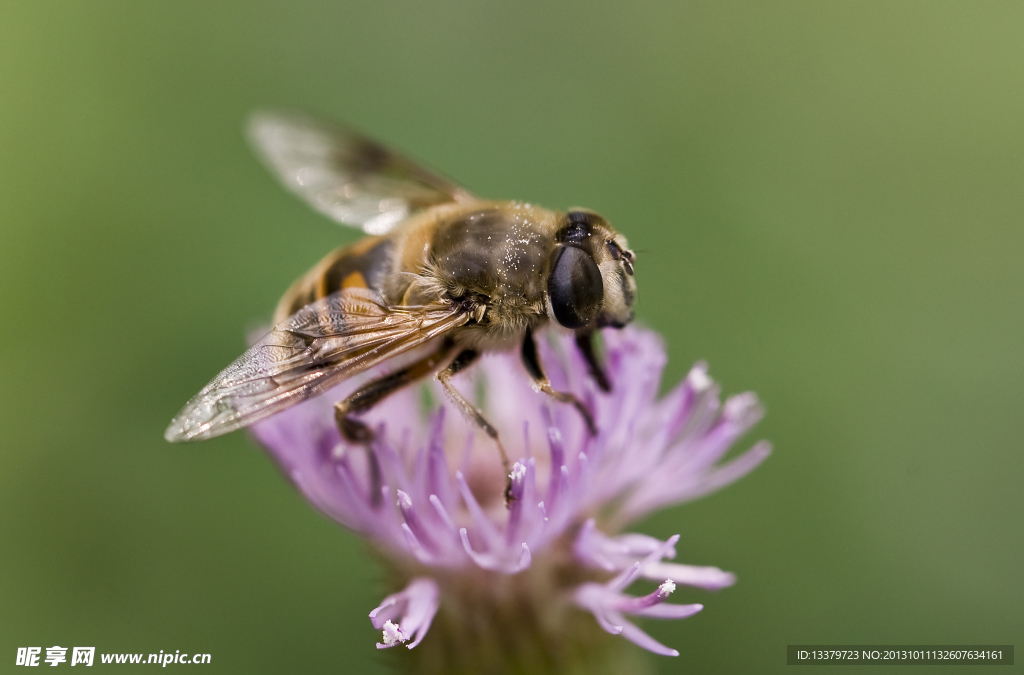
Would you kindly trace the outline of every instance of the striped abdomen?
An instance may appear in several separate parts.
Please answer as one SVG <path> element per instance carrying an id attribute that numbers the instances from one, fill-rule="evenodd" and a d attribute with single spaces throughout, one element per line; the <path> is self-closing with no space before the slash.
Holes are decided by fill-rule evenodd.
<path id="1" fill-rule="evenodd" d="M 278 305 L 274 319 L 275 324 L 290 316 L 306 305 L 325 297 L 341 289 L 354 287 L 369 288 L 380 293 L 383 289 L 385 280 L 389 277 L 393 269 L 394 243 L 390 238 L 381 236 L 365 238 L 351 245 L 337 249 L 324 258 L 317 266 L 293 284 Z"/>

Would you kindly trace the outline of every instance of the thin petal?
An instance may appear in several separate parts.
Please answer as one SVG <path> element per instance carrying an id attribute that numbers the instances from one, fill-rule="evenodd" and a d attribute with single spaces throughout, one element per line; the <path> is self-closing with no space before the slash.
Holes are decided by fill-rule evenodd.
<path id="1" fill-rule="evenodd" d="M 633 614 L 639 613 L 646 609 L 663 603 L 674 591 L 676 587 L 672 580 L 667 580 L 653 592 L 644 596 L 636 597 L 631 597 L 627 596 L 623 599 L 615 603 L 615 609 L 622 612 Z"/>
<path id="2" fill-rule="evenodd" d="M 419 577 L 413 579 L 401 592 L 388 596 L 379 607 L 370 612 L 370 618 L 374 627 L 384 632 L 384 643 L 377 643 L 378 649 L 389 648 L 413 639 L 413 642 L 408 645 L 410 649 L 420 643 L 426 634 L 439 607 L 439 589 L 435 580 L 425 577 Z"/>
<path id="3" fill-rule="evenodd" d="M 649 563 L 640 572 L 646 578 L 653 580 L 670 579 L 676 583 L 703 588 L 707 590 L 716 590 L 733 585 L 736 580 L 735 575 L 715 567 L 706 567 L 660 562 Z"/>
<path id="4" fill-rule="evenodd" d="M 456 473 L 456 478 L 461 495 L 478 533 L 484 540 L 486 546 L 491 549 L 501 545 L 501 538 L 496 528 L 477 501 L 465 479 L 463 473 L 460 471 Z"/>
<path id="5" fill-rule="evenodd" d="M 672 604 L 667 602 L 651 606 L 634 613 L 640 616 L 664 619 L 682 619 L 693 615 L 699 612 L 703 609 L 703 605 L 699 604 L 690 604 L 686 605 Z"/>
<path id="6" fill-rule="evenodd" d="M 667 656 L 679 656 L 679 652 L 662 644 L 650 636 L 634 624 L 620 616 L 622 623 L 622 628 L 621 635 L 635 644 L 647 650 L 660 655 Z"/>
<path id="7" fill-rule="evenodd" d="M 638 562 L 629 570 L 620 575 L 614 580 L 608 584 L 608 588 L 612 590 L 619 591 L 623 590 L 634 580 L 640 575 L 640 570 L 653 562 L 659 561 L 666 555 L 668 551 L 672 550 L 679 538 L 678 534 L 672 536 L 657 549 L 646 556 L 643 560 Z"/>

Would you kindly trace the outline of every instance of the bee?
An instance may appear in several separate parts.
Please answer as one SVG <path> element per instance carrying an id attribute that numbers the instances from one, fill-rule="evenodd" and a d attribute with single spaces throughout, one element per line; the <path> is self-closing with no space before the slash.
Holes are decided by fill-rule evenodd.
<path id="1" fill-rule="evenodd" d="M 299 115 L 268 112 L 254 114 L 247 129 L 256 152 L 287 188 L 330 218 L 365 231 L 367 237 L 331 252 L 287 290 L 276 310 L 273 328 L 194 396 L 171 422 L 164 437 L 172 442 L 207 439 L 244 427 L 321 393 L 368 369 L 408 353 L 418 358 L 363 386 L 335 405 L 336 422 L 344 439 L 355 444 L 370 444 L 374 433 L 357 418 L 392 393 L 428 376 L 435 376 L 458 409 L 497 443 L 507 474 L 508 460 L 496 430 L 478 409 L 451 385 L 451 378 L 489 351 L 520 349 L 522 361 L 537 390 L 579 410 L 592 434 L 596 427 L 589 411 L 573 394 L 553 390 L 538 357 L 534 334 L 547 324 L 575 332 L 576 342 L 598 386 L 607 391 L 610 384 L 594 351 L 593 336 L 599 328 L 624 326 L 633 319 L 635 258 L 626 241 L 606 220 L 590 210 L 551 211 L 525 202 L 484 200 L 355 132 Z"/>

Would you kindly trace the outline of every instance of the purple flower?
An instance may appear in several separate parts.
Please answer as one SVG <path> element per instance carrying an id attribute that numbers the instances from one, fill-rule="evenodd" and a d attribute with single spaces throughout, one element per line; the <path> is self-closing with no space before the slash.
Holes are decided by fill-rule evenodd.
<path id="1" fill-rule="evenodd" d="M 629 523 L 659 509 L 706 495 L 750 472 L 771 452 L 765 441 L 729 461 L 721 461 L 734 442 L 759 420 L 763 413 L 753 393 L 740 394 L 722 402 L 703 362 L 694 366 L 681 384 L 659 400 L 658 391 L 666 356 L 660 339 L 653 331 L 630 327 L 604 333 L 606 368 L 614 390 L 605 394 L 595 386 L 569 336 L 553 335 L 539 343 L 540 354 L 554 388 L 575 393 L 593 412 L 599 432 L 591 436 L 578 412 L 533 390 L 516 354 L 493 354 L 453 382 L 466 394 L 477 392 L 478 404 L 497 428 L 512 459 L 511 500 L 505 504 L 505 478 L 495 444 L 460 418 L 424 401 L 443 399 L 437 384 L 396 393 L 363 418 L 378 432 L 371 450 L 343 443 L 335 426 L 332 405 L 340 396 L 321 396 L 253 426 L 253 432 L 307 499 L 331 518 L 367 537 L 406 586 L 370 613 L 372 623 L 384 635 L 378 647 L 419 646 L 437 613 L 449 642 L 472 652 L 465 640 L 490 644 L 482 626 L 525 635 L 524 640 L 574 639 L 562 625 L 590 615 L 591 624 L 658 654 L 677 655 L 625 618 L 625 614 L 678 620 L 700 611 L 703 606 L 665 603 L 678 584 L 714 590 L 734 584 L 735 576 L 720 569 L 674 563 L 677 535 L 664 542 L 642 534 L 617 534 Z M 641 578 L 660 583 L 655 592 L 639 597 L 623 594 L 628 585 Z M 505 634 L 494 644 L 515 642 L 516 637 Z"/>

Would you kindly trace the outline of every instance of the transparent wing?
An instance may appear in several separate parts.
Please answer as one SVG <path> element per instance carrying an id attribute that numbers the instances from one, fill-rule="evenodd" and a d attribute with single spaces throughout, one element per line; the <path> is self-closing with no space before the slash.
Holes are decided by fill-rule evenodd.
<path id="1" fill-rule="evenodd" d="M 319 211 L 341 223 L 359 227 L 371 234 L 383 234 L 417 210 L 445 202 L 473 200 L 470 193 L 371 140 L 339 127 L 296 114 L 272 112 L 258 112 L 251 117 L 248 129 L 250 140 L 260 156 L 287 188 L 304 199 Z"/>
<path id="2" fill-rule="evenodd" d="M 167 440 L 174 442 L 211 438 L 245 426 L 331 388 L 343 380 L 395 356 L 414 348 L 467 322 L 470 317 L 462 310 L 440 303 L 416 307 L 386 307 L 375 293 L 366 289 L 346 289 L 309 305 L 276 326 L 191 399 L 171 422 L 165 434 Z"/>

